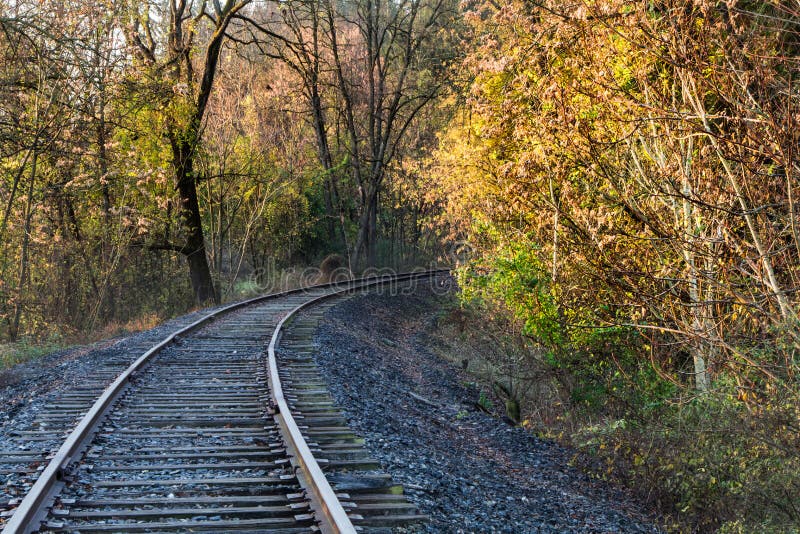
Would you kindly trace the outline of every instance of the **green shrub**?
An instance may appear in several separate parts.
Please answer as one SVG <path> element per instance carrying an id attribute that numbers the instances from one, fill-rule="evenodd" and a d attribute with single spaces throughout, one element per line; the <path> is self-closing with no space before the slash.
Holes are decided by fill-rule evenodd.
<path id="1" fill-rule="evenodd" d="M 574 445 L 600 459 L 600 465 L 610 466 L 605 472 L 593 471 L 598 475 L 623 481 L 641 490 L 641 494 L 670 512 L 677 530 L 738 532 L 739 528 L 746 532 L 794 532 L 800 522 L 800 443 L 796 429 L 799 413 L 796 400 L 777 406 L 771 405 L 752 407 L 721 391 L 682 402 L 672 403 L 656 410 L 646 408 L 630 411 L 638 418 L 633 425 L 613 421 L 599 425 L 586 426 L 572 437 Z"/>
<path id="2" fill-rule="evenodd" d="M 595 477 L 623 483 L 636 491 L 641 499 L 662 510 L 668 529 L 681 532 L 800 532 L 800 386 L 792 374 L 767 381 L 762 370 L 731 361 L 729 367 L 714 369 L 712 391 L 701 395 L 672 377 L 680 375 L 680 354 L 663 360 L 677 362 L 669 375 L 652 365 L 648 341 L 636 330 L 624 326 L 593 327 L 598 312 L 612 317 L 613 310 L 562 310 L 557 306 L 560 289 L 555 287 L 538 257 L 536 247 L 517 244 L 499 247 L 499 253 L 484 264 L 470 263 L 458 273 L 463 293 L 459 322 L 472 321 L 459 330 L 472 332 L 469 340 L 488 338 L 498 350 L 484 354 L 487 381 L 499 374 L 528 394 L 521 397 L 522 424 L 538 434 L 557 437 L 585 453 L 577 462 Z M 787 346 L 769 345 L 743 338 L 737 350 L 772 368 L 780 368 L 794 349 L 787 334 Z M 517 335 L 517 342 L 503 341 Z"/>

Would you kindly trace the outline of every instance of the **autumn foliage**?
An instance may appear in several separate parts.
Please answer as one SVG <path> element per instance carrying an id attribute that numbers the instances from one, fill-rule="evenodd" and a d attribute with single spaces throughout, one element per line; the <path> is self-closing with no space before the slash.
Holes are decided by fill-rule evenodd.
<path id="1" fill-rule="evenodd" d="M 438 243 L 423 236 L 433 214 L 411 195 L 421 177 L 403 170 L 420 150 L 424 139 L 435 139 L 436 124 L 422 120 L 446 80 L 455 52 L 452 26 L 459 13 L 453 0 L 424 0 L 335 2 L 330 0 L 192 2 L 185 0 L 124 1 L 24 1 L 0 2 L 0 335 L 3 339 L 74 334 L 153 313 L 163 317 L 250 291 L 273 290 L 282 270 L 317 264 L 329 253 L 341 253 L 354 268 L 379 265 L 401 266 L 435 256 Z"/>
<path id="2" fill-rule="evenodd" d="M 667 526 L 686 531 L 792 531 L 800 521 L 800 394 L 798 388 L 800 227 L 798 205 L 800 6 L 791 2 L 691 1 L 409 0 L 51 1 L 0 0 L 0 338 L 27 343 L 184 311 L 194 305 L 271 289 L 285 268 L 335 261 L 345 275 L 369 266 L 413 267 L 443 259 L 457 264 L 462 296 L 452 322 L 493 342 L 482 351 L 491 380 L 525 427 L 590 452 L 586 467 L 598 476 L 624 481 L 663 512 Z"/>
<path id="3" fill-rule="evenodd" d="M 800 11 L 784 3 L 676 2 L 543 2 L 473 3 L 465 15 L 477 46 L 465 61 L 466 96 L 442 137 L 436 159 L 447 204 L 444 217 L 457 236 L 472 242 L 477 254 L 460 271 L 467 298 L 491 311 L 493 302 L 502 303 L 531 347 L 530 358 L 570 373 L 573 408 L 590 407 L 604 419 L 573 433 L 574 440 L 613 462 L 625 457 L 638 485 L 645 481 L 648 497 L 667 502 L 699 529 L 781 529 L 800 520 L 798 465 L 797 295 L 800 254 L 797 225 L 797 56 L 800 34 Z M 742 512 L 758 501 L 760 511 Z"/>

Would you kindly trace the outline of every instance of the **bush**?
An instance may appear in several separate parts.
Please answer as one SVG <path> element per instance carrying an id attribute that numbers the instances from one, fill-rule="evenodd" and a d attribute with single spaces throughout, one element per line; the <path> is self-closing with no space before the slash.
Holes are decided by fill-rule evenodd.
<path id="1" fill-rule="evenodd" d="M 571 438 L 574 444 L 599 458 L 609 468 L 604 474 L 594 470 L 596 475 L 619 480 L 640 489 L 641 495 L 667 512 L 676 530 L 739 532 L 796 532 L 800 521 L 800 446 L 796 424 L 800 415 L 796 398 L 779 406 L 751 407 L 722 390 L 681 403 L 676 402 L 656 412 L 632 414 L 642 417 L 631 424 L 610 424 L 587 426 Z"/>
<path id="2" fill-rule="evenodd" d="M 761 380 L 756 369 L 749 375 L 737 367 L 716 370 L 710 393 L 696 394 L 689 385 L 672 380 L 650 363 L 648 342 L 636 331 L 623 327 L 567 329 L 550 306 L 552 290 L 541 266 L 517 251 L 506 250 L 488 270 L 468 269 L 460 274 L 464 290 L 460 306 L 438 321 L 439 328 L 449 336 L 449 344 L 475 344 L 474 351 L 455 346 L 450 350 L 454 355 L 479 354 L 482 362 L 470 365 L 488 385 L 499 378 L 513 385 L 520 398 L 522 424 L 539 434 L 554 437 L 585 454 L 576 456 L 578 464 L 593 476 L 625 484 L 664 515 L 667 528 L 676 532 L 771 533 L 800 532 L 800 390 L 791 373 L 781 382 Z M 770 349 L 739 349 L 764 362 L 781 359 L 780 346 Z"/>

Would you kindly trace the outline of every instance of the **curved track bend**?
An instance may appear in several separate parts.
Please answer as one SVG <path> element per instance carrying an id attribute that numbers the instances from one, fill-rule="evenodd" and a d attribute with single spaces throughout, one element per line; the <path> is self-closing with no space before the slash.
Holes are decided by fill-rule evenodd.
<path id="1" fill-rule="evenodd" d="M 436 277 L 441 270 L 328 284 L 260 297 L 217 310 L 177 330 L 144 353 L 99 395 L 90 387 L 53 404 L 40 418 L 62 421 L 83 414 L 79 422 L 41 470 L 27 453 L 26 441 L 53 439 L 45 429 L 18 433 L 19 447 L 14 451 L 1 451 L 0 473 L 30 470 L 35 482 L 23 500 L 12 502 L 2 534 L 37 532 L 328 532 L 385 531 L 386 527 L 422 519 L 385 475 L 376 475 L 357 450 L 343 420 L 326 397 L 323 384 L 305 357 L 276 355 L 284 328 L 302 310 L 318 306 L 325 300 L 379 287 L 400 287 Z M 341 483 L 331 487 L 324 470 L 334 467 Z M 361 499 L 352 499 L 346 490 L 361 492 Z M 360 514 L 359 505 L 370 511 L 369 519 Z M 86 411 L 87 399 L 97 399 Z M 100 376 L 109 380 L 110 370 Z"/>

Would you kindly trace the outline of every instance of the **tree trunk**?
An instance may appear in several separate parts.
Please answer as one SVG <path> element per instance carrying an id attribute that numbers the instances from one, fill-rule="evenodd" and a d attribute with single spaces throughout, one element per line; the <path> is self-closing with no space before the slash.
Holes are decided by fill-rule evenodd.
<path id="1" fill-rule="evenodd" d="M 21 323 L 23 294 L 28 278 L 28 258 L 30 238 L 30 231 L 32 216 L 34 184 L 36 178 L 38 154 L 34 147 L 34 152 L 32 160 L 30 182 L 28 192 L 25 216 L 25 223 L 23 240 L 20 263 L 20 270 L 19 281 L 12 322 L 9 328 L 9 341 L 16 341 L 19 335 L 19 328 Z"/>
<path id="2" fill-rule="evenodd" d="M 178 185 L 182 206 L 181 217 L 187 236 L 183 252 L 186 256 L 189 269 L 189 273 L 196 304 L 201 305 L 211 302 L 219 304 L 219 296 L 215 289 L 207 260 L 205 242 L 192 161 L 190 154 L 191 148 L 184 146 L 179 149 L 179 156 L 178 161 L 182 162 L 176 170 Z"/>
<path id="3" fill-rule="evenodd" d="M 187 258 L 195 301 L 199 305 L 211 302 L 218 304 L 220 300 L 219 295 L 214 286 L 206 253 L 205 241 L 197 193 L 197 181 L 194 170 L 194 158 L 202 137 L 202 123 L 212 91 L 223 42 L 226 37 L 226 31 L 233 16 L 248 4 L 251 0 L 241 0 L 235 3 L 229 0 L 222 9 L 217 3 L 216 8 L 218 17 L 215 30 L 206 46 L 204 68 L 194 104 L 194 110 L 185 129 L 171 132 L 171 139 L 176 178 L 181 200 L 183 226 L 187 233 L 183 252 Z M 180 80 L 181 66 L 189 73 L 193 72 L 190 52 L 191 36 L 187 39 L 188 45 L 183 41 L 183 13 L 188 4 L 182 2 L 176 6 L 172 15 L 172 31 L 170 37 L 175 55 L 182 58 L 174 75 L 176 80 Z M 190 36 L 194 35 L 191 28 Z"/>
<path id="4" fill-rule="evenodd" d="M 377 222 L 378 200 L 378 186 L 376 186 L 368 200 L 368 218 L 366 256 L 368 266 L 373 267 L 377 265 Z"/>
<path id="5" fill-rule="evenodd" d="M 377 252 L 376 241 L 377 233 L 376 229 L 377 223 L 378 186 L 370 186 L 364 197 L 362 210 L 359 220 L 358 234 L 354 250 L 359 266 L 366 267 L 374 267 L 376 263 Z"/>

